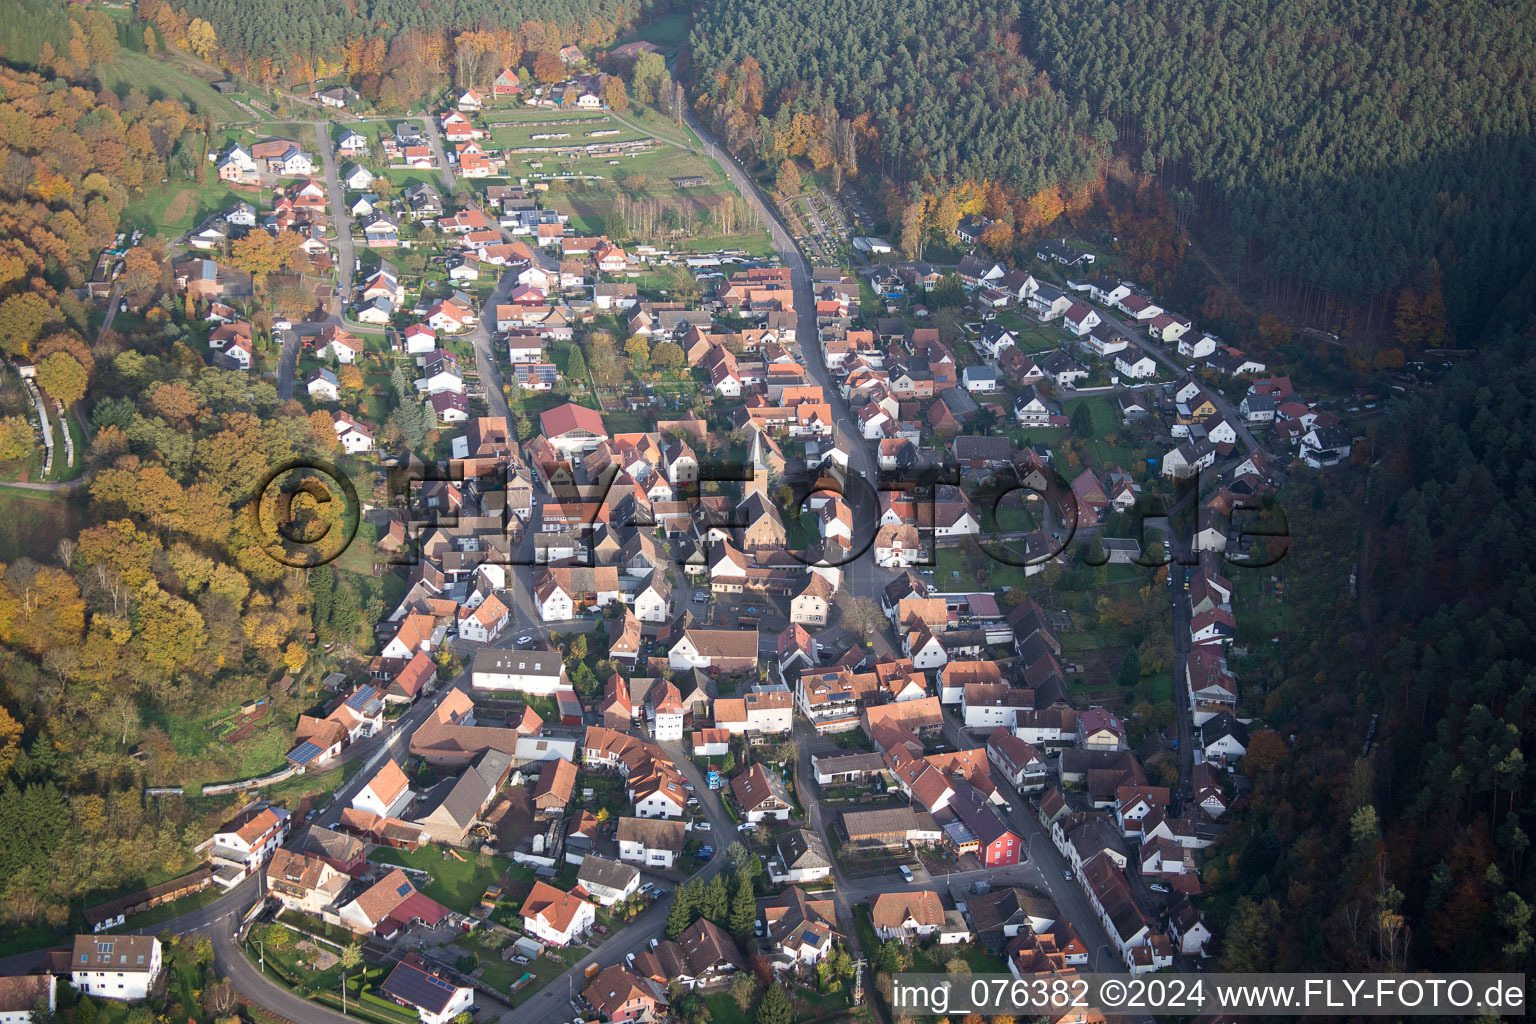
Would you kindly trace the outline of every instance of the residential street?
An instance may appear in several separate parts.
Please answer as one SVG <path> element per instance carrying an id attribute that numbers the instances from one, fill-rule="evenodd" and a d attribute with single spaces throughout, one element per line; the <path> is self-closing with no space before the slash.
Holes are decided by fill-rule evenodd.
<path id="1" fill-rule="evenodd" d="M 838 437 L 849 449 L 849 472 L 845 497 L 853 513 L 853 542 L 857 557 L 843 567 L 844 574 L 842 593 L 877 600 L 894 574 L 875 563 L 873 544 L 880 503 L 875 489 L 879 466 L 857 428 L 849 407 L 825 364 L 819 345 L 810 267 L 769 199 L 731 156 L 718 148 L 709 133 L 688 113 L 688 123 L 702 141 L 704 152 L 720 166 L 769 230 L 775 252 L 791 272 L 797 316 L 796 337 L 804 364 L 832 408 Z"/>
<path id="2" fill-rule="evenodd" d="M 879 600 L 893 573 L 875 565 L 872 542 L 878 513 L 877 464 L 822 357 L 819 345 L 810 267 L 769 200 L 731 157 L 720 151 L 699 124 L 692 124 L 707 154 L 723 169 L 770 230 L 774 249 L 790 271 L 798 314 L 797 338 L 807 370 L 824 391 L 850 458 L 846 498 L 854 512 L 856 558 L 844 567 L 843 595 Z M 875 893 L 931 888 L 952 890 L 978 881 L 1025 885 L 1048 894 L 1090 947 L 1094 966 L 1115 972 L 1122 969 L 1078 884 L 1062 877 L 1067 867 L 1023 797 L 1004 786 L 1013 804 L 1005 819 L 1025 842 L 1026 859 L 1015 867 L 958 872 L 931 878 L 923 871 L 909 884 L 898 873 L 853 879 L 834 861 L 831 883 L 838 918 L 856 956 L 867 956 L 852 925 L 855 906 Z M 262 878 L 253 876 L 206 907 L 145 930 L 206 933 L 213 939 L 216 965 L 244 996 L 289 1020 L 338 1022 L 348 1019 L 291 993 L 261 972 L 238 947 L 235 929 L 261 892 Z M 500 1022 L 559 1024 L 574 1015 L 569 999 L 586 985 L 585 967 L 618 963 L 659 936 L 677 885 L 668 883 L 669 893 L 515 1010 L 499 1015 Z M 353 283 L 356 258 L 352 230 L 327 121 L 309 121 L 321 153 L 335 232 L 336 286 L 324 319 L 303 324 L 284 334 L 279 373 L 279 394 L 292 396 L 301 337 L 340 323 Z M 453 688 L 468 688 L 468 669 L 415 706 L 379 736 L 354 744 L 344 756 L 358 767 L 315 816 L 315 823 L 333 827 L 347 803 L 371 778 L 385 758 L 405 760 L 410 735 Z M 473 346 L 485 399 L 493 415 L 511 418 L 494 349 L 495 309 L 516 284 L 515 276 L 503 273 L 481 311 L 477 326 L 462 338 Z M 725 870 L 724 850 L 741 837 L 717 792 L 708 789 L 703 773 L 679 742 L 662 745 L 695 789 L 716 855 L 696 876 L 706 880 Z M 807 827 L 824 839 L 837 813 L 821 807 L 809 760 L 818 740 L 808 723 L 795 721 L 795 787 L 807 814 Z M 509 645 L 518 634 L 547 635 L 528 590 L 532 572 L 526 565 L 510 566 L 514 616 L 500 642 Z M 422 118 L 446 194 L 455 182 L 435 119 Z M 517 548 L 516 563 L 531 563 L 540 511 L 537 506 Z M 946 716 L 945 733 L 959 747 L 977 744 Z M 40 963 L 40 953 L 0 961 L 0 968 Z M 871 639 L 878 654 L 894 653 L 884 630 Z M 678 588 L 678 608 L 689 607 L 690 587 Z M 1147 348 L 1161 362 L 1170 362 L 1162 352 Z M 597 624 L 585 619 L 574 628 L 592 628 Z M 1176 596 L 1175 639 L 1180 635 Z M 472 647 L 458 646 L 472 660 Z"/>
<path id="3" fill-rule="evenodd" d="M 336 283 L 329 310 L 333 317 L 341 318 L 345 304 L 350 295 L 356 258 L 352 234 L 352 224 L 340 178 L 334 147 L 328 131 L 331 126 L 328 122 L 315 122 L 314 127 L 315 138 L 322 156 L 328 203 L 332 224 L 335 230 L 336 262 Z"/>

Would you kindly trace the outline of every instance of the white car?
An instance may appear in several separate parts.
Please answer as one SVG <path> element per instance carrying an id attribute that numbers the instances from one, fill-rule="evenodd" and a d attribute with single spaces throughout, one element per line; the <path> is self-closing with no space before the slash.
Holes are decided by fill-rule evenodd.
<path id="1" fill-rule="evenodd" d="M 696 825 L 697 830 L 707 832 L 712 830 L 712 825 L 710 821 L 706 820 L 701 820 Z"/>

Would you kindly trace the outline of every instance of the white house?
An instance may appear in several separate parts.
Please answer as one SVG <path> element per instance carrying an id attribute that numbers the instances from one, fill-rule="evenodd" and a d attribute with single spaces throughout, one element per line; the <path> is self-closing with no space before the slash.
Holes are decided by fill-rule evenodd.
<path id="1" fill-rule="evenodd" d="M 1115 357 L 1115 368 L 1122 376 L 1137 379 L 1149 379 L 1155 377 L 1157 373 L 1157 365 L 1151 356 L 1128 349 Z"/>
<path id="2" fill-rule="evenodd" d="M 479 643 L 488 643 L 505 628 L 510 618 L 510 610 L 504 602 L 493 593 L 471 609 L 461 608 L 458 629 L 460 638 L 465 641 Z"/>
<path id="3" fill-rule="evenodd" d="M 336 414 L 333 420 L 333 426 L 343 450 L 350 454 L 356 454 L 371 451 L 375 448 L 375 433 L 372 427 L 358 420 L 342 410 Z"/>
<path id="4" fill-rule="evenodd" d="M 670 610 L 670 604 L 665 582 L 657 580 L 657 574 L 653 573 L 646 587 L 635 596 L 633 607 L 634 614 L 642 622 L 660 623 L 665 622 Z"/>
<path id="5" fill-rule="evenodd" d="M 534 595 L 534 603 L 539 609 L 542 622 L 564 622 L 574 618 L 574 603 L 572 598 L 553 576 L 547 576 L 537 585 Z"/>
<path id="6" fill-rule="evenodd" d="M 342 172 L 341 181 L 347 190 L 361 192 L 371 187 L 375 179 L 375 175 L 365 167 L 359 164 L 349 164 Z"/>
<path id="7" fill-rule="evenodd" d="M 338 139 L 336 146 L 338 154 L 345 156 L 353 156 L 365 152 L 369 146 L 367 137 L 352 129 L 344 129 Z"/>
<path id="8" fill-rule="evenodd" d="M 1011 331 L 994 321 L 985 325 L 972 346 L 990 359 L 996 359 L 1005 348 L 1016 346 L 1017 336 Z"/>
<path id="9" fill-rule="evenodd" d="M 1064 321 L 1066 328 L 1079 337 L 1088 334 L 1103 321 L 1098 313 L 1085 303 L 1075 302 L 1064 313 Z"/>
<path id="10" fill-rule="evenodd" d="M 71 984 L 77 991 L 99 998 L 132 1001 L 147 998 L 161 972 L 162 952 L 159 940 L 151 936 L 129 935 L 76 935 L 71 959 Z"/>
<path id="11" fill-rule="evenodd" d="M 676 819 L 621 817 L 618 823 L 616 835 L 621 861 L 641 864 L 648 867 L 671 868 L 676 858 L 683 850 L 686 834 L 684 823 Z"/>
<path id="12" fill-rule="evenodd" d="M 965 367 L 962 375 L 963 383 L 967 391 L 974 393 L 982 393 L 997 390 L 997 374 L 994 367 L 983 365 Z"/>
<path id="13" fill-rule="evenodd" d="M 380 986 L 380 991 L 399 1005 L 415 1010 L 423 1024 L 446 1024 L 473 1005 L 475 991 L 473 987 L 457 984 L 445 977 L 441 971 L 431 966 L 416 953 L 408 953 L 395 966 Z"/>
<path id="14" fill-rule="evenodd" d="M 290 814 L 288 810 L 258 802 L 247 806 L 199 848 L 206 851 L 215 866 L 214 880 L 228 889 L 242 878 L 259 869 L 269 855 L 283 843 L 289 832 Z"/>
<path id="15" fill-rule="evenodd" d="M 472 670 L 472 687 L 483 690 L 514 691 L 540 696 L 554 696 L 557 690 L 570 687 L 559 652 L 511 650 L 482 650 L 476 654 Z"/>
<path id="16" fill-rule="evenodd" d="M 576 879 L 600 906 L 608 907 L 626 899 L 636 891 L 640 883 L 640 872 L 635 866 L 588 853 L 582 860 Z"/>
<path id="17" fill-rule="evenodd" d="M 414 796 L 409 787 L 409 781 L 404 772 L 394 760 L 386 760 L 374 776 L 352 799 L 350 807 L 384 817 L 396 816 L 398 811 L 411 802 Z"/>
<path id="18" fill-rule="evenodd" d="M 334 402 L 339 400 L 339 380 L 336 374 L 328 368 L 321 367 L 312 375 L 306 383 L 306 389 L 310 397 Z"/>
<path id="19" fill-rule="evenodd" d="M 33 1016 L 33 1011 L 40 1003 L 46 1007 L 47 1015 L 41 1019 L 54 1020 L 53 1014 L 57 1007 L 57 976 L 46 973 L 29 975 L 13 975 L 0 982 L 0 1024 L 28 1024 L 40 1018 Z"/>
<path id="20" fill-rule="evenodd" d="M 595 922 L 595 908 L 593 904 L 570 893 L 564 892 L 542 881 L 536 881 L 532 890 L 523 903 L 521 915 L 526 933 L 547 943 L 558 946 L 567 946 L 578 936 L 590 930 Z"/>
<path id="21" fill-rule="evenodd" d="M 417 323 L 407 327 L 403 333 L 403 342 L 406 353 L 412 355 L 428 354 L 436 349 L 436 334 L 434 330 L 424 324 Z"/>

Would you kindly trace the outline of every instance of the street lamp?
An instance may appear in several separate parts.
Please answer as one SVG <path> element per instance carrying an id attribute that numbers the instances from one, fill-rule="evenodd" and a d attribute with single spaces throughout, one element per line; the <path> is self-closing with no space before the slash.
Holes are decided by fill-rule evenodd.
<path id="1" fill-rule="evenodd" d="M 264 944 L 263 940 L 257 939 L 255 941 L 259 948 L 259 962 L 261 971 L 264 975 Z"/>

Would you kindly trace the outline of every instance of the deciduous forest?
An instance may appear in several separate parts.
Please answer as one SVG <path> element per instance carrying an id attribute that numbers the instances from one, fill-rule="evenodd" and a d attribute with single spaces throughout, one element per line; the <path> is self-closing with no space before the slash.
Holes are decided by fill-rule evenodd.
<path id="1" fill-rule="evenodd" d="M 126 250 L 121 281 L 129 310 L 114 329 L 97 330 L 80 291 L 97 252 L 113 246 L 125 206 L 204 157 L 207 127 L 179 102 L 99 89 L 92 68 L 116 54 L 117 34 L 101 11 L 68 20 L 61 47 L 37 35 L 24 55 L 39 71 L 0 70 L 0 348 L 35 365 L 38 382 L 88 425 L 90 482 L 80 528 L 49 549 L 30 550 L 0 568 L 0 931 L 18 937 L 30 926 L 63 926 L 84 901 L 165 878 L 190 866 L 190 847 L 203 837 L 202 811 L 144 801 L 143 783 L 218 780 L 237 768 L 214 744 L 186 742 L 212 710 L 268 693 L 268 680 L 304 663 L 303 637 L 314 630 L 347 644 L 368 612 L 354 586 L 326 572 L 307 580 L 258 553 L 241 516 L 265 467 L 298 452 L 334 452 L 334 430 L 316 431 L 297 405 L 285 409 L 271 383 L 208 367 L 200 351 L 208 328 L 197 305 L 172 294 L 168 254 L 156 239 Z M 22 419 L 20 435 L 30 450 L 33 432 Z"/>
<path id="2" fill-rule="evenodd" d="M 257 4 L 236 0 L 149 0 L 138 5 L 140 16 L 155 23 L 168 38 L 184 39 L 190 25 L 201 23 L 191 48 L 258 83 L 299 83 L 334 74 L 352 75 L 364 96 L 394 110 L 416 103 L 442 86 L 453 50 L 449 41 L 469 32 L 477 49 L 488 40 L 496 53 L 498 67 L 533 66 L 538 53 L 551 57 L 565 44 L 595 47 L 611 43 L 621 29 L 646 12 L 651 5 L 622 4 L 614 0 L 519 0 L 510 4 L 488 0 L 453 0 L 425 5 L 408 0 L 377 0 L 349 5 L 316 0 L 274 0 Z"/>

